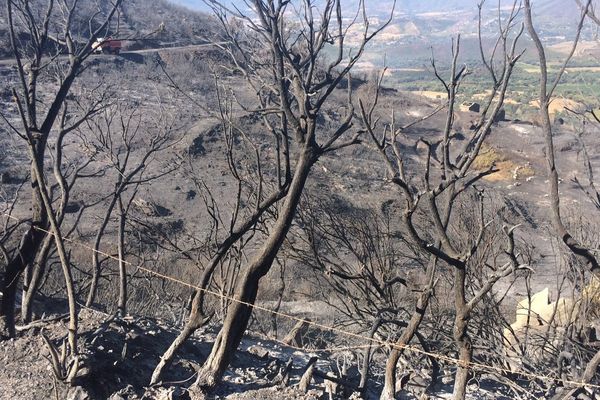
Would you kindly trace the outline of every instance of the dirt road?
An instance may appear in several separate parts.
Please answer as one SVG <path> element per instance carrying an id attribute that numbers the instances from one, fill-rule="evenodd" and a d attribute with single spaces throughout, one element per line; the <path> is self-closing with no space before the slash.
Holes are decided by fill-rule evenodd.
<path id="1" fill-rule="evenodd" d="M 218 46 L 227 44 L 227 42 L 218 42 L 214 43 L 209 43 L 203 44 L 182 46 L 168 47 L 162 47 L 146 49 L 128 51 L 124 51 L 119 54 L 123 56 L 139 54 L 141 55 L 150 53 L 158 51 L 164 51 L 173 52 L 185 50 L 192 50 L 210 47 L 214 46 Z M 0 66 L 7 66 L 16 65 L 16 62 L 14 58 L 6 58 L 4 59 L 0 59 Z M 108 55 L 100 54 L 92 54 L 90 58 L 101 57 L 105 57 Z M 62 55 L 57 58 L 60 59 L 67 59 L 68 55 Z"/>

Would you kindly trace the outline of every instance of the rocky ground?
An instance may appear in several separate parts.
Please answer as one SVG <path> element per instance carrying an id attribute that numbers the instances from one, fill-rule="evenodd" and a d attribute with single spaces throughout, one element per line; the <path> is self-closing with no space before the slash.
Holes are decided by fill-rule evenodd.
<path id="1" fill-rule="evenodd" d="M 163 321 L 139 317 L 114 318 L 98 311 L 83 309 L 80 315 L 80 342 L 81 366 L 72 387 L 55 378 L 48 348 L 43 342 L 40 333 L 44 334 L 59 347 L 64 337 L 65 327 L 62 320 L 40 323 L 32 327 L 22 327 L 18 338 L 0 343 L 0 360 L 4 372 L 0 376 L 0 399 L 38 400 L 45 399 L 89 400 L 96 399 L 125 400 L 163 400 L 188 399 L 187 388 L 193 383 L 196 370 L 208 353 L 214 336 L 214 327 L 209 327 L 198 333 L 186 344 L 180 355 L 169 369 L 160 384 L 149 387 L 148 382 L 162 351 L 167 347 L 178 332 L 175 327 Z M 382 378 L 377 371 L 369 385 L 369 390 L 361 396 L 353 387 L 348 388 L 323 379 L 323 375 L 328 373 L 339 376 L 340 359 L 352 356 L 351 352 L 289 347 L 249 332 L 243 341 L 230 369 L 225 375 L 223 384 L 213 393 L 206 395 L 206 399 L 257 400 L 291 400 L 376 398 Z M 494 399 L 511 398 L 483 376 L 479 382 L 470 386 L 470 399 Z M 400 398 L 411 399 L 419 395 L 429 383 L 425 374 L 414 373 Z M 318 357 L 316 369 L 321 375 L 316 374 L 306 391 L 299 390 L 298 385 L 310 357 Z M 452 379 L 443 378 L 433 390 L 436 398 L 450 398 Z M 350 362 L 344 379 L 354 385 L 359 381 L 356 362 Z M 289 376 L 284 384 L 280 381 L 290 360 Z"/>

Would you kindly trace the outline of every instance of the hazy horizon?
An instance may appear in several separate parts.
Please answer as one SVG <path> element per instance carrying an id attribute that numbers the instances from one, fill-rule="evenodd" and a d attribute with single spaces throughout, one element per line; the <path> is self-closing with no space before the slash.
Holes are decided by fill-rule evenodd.
<path id="1" fill-rule="evenodd" d="M 415 14 L 419 13 L 436 12 L 463 11 L 470 10 L 476 11 L 479 0 L 396 0 L 395 10 L 400 13 Z M 555 11 L 564 7 L 564 0 L 536 0 L 533 5 L 534 15 L 537 11 L 546 10 L 551 10 L 553 15 L 557 16 Z M 203 0 L 169 0 L 170 2 L 184 6 L 197 11 L 210 12 L 210 9 Z M 365 0 L 368 11 L 373 12 L 389 11 L 394 0 Z M 245 0 L 223 0 L 225 4 L 235 5 L 241 9 L 247 8 Z M 342 6 L 346 6 L 354 9 L 358 6 L 360 0 L 342 0 Z M 496 0 L 488 0 L 486 4 L 488 8 L 495 8 L 498 4 Z M 511 6 L 514 0 L 500 0 L 503 7 Z M 312 0 L 317 6 L 325 0 Z"/>
<path id="2" fill-rule="evenodd" d="M 444 5 L 454 7 L 458 4 L 466 6 L 476 6 L 480 0 L 454 0 L 450 1 L 438 0 L 398 0 L 397 4 L 407 3 L 408 7 L 413 7 L 418 3 L 422 8 L 427 3 L 434 10 Z M 203 0 L 168 0 L 174 3 L 182 5 L 193 9 L 207 11 L 210 9 Z M 244 0 L 228 0 L 227 3 L 234 4 L 240 6 L 245 6 Z M 381 3 L 380 1 L 366 0 L 367 7 L 371 3 Z M 344 3 L 355 3 L 357 0 L 348 0 Z"/>

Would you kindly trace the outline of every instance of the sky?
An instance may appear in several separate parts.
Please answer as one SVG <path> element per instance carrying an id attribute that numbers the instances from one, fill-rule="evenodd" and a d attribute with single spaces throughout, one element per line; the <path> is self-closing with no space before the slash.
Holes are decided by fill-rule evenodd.
<path id="1" fill-rule="evenodd" d="M 197 10 L 204 11 L 208 11 L 210 10 L 202 0 L 169 0 L 169 1 Z M 233 3 L 237 3 L 241 4 L 244 2 L 239 0 L 234 0 Z"/>

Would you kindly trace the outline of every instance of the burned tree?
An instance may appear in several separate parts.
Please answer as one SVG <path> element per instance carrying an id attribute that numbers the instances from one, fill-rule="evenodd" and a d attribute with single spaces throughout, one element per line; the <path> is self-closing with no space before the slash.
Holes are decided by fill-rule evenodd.
<path id="1" fill-rule="evenodd" d="M 329 294 L 323 300 L 342 316 L 339 323 L 357 330 L 372 338 L 376 335 L 392 342 L 409 331 L 413 337 L 417 332 L 410 325 L 412 303 L 417 302 L 418 315 L 423 316 L 427 307 L 424 301 L 432 295 L 435 284 L 435 265 L 428 265 L 428 254 L 413 244 L 399 222 L 396 202 L 386 202 L 380 211 L 369 210 L 353 207 L 335 196 L 331 200 L 318 197 L 305 201 L 299 215 L 299 231 L 288 246 L 289 257 L 312 269 L 315 273 L 315 286 L 321 286 L 323 293 Z M 359 388 L 364 391 L 366 387 L 372 348 L 366 347 L 364 357 Z"/>
<path id="2" fill-rule="evenodd" d="M 358 136 L 345 137 L 352 128 L 353 111 L 350 72 L 362 54 L 366 45 L 385 25 L 372 29 L 363 7 L 362 13 L 362 38 L 357 48 L 347 55 L 348 48 L 344 42 L 347 27 L 343 25 L 341 6 L 339 0 L 330 0 L 319 10 L 309 1 L 302 2 L 299 13 L 301 25 L 296 27 L 285 15 L 294 11 L 289 1 L 252 1 L 258 19 L 248 18 L 235 11 L 228 11 L 246 24 L 248 28 L 227 37 L 231 44 L 236 67 L 259 96 L 259 107 L 255 111 L 267 117 L 268 123 L 274 125 L 283 145 L 290 153 L 289 188 L 282 198 L 276 219 L 263 244 L 248 265 L 244 265 L 234 292 L 235 299 L 228 308 L 223 326 L 215 341 L 211 353 L 201 369 L 195 384 L 196 388 L 211 388 L 218 383 L 240 341 L 247 326 L 258 291 L 261 278 L 269 271 L 292 223 L 311 169 L 321 156 L 358 142 Z M 348 96 L 345 113 L 326 130 L 317 121 L 328 107 L 328 101 L 341 83 L 347 84 Z M 225 32 L 232 33 L 225 10 L 215 3 L 215 9 L 224 25 Z M 335 59 L 328 63 L 324 50 L 333 45 L 337 52 Z M 257 52 L 257 44 L 268 47 L 266 52 Z"/>
<path id="3" fill-rule="evenodd" d="M 447 92 L 445 125 L 438 138 L 422 138 L 413 146 L 420 149 L 422 165 L 411 165 L 401 147 L 401 141 L 409 140 L 406 134 L 417 121 L 402 125 L 397 123 L 394 117 L 380 132 L 375 128 L 382 123 L 375 113 L 379 92 L 367 103 L 361 101 L 361 111 L 363 123 L 371 138 L 371 142 L 385 164 L 391 184 L 398 192 L 403 205 L 402 221 L 411 240 L 431 257 L 428 276 L 434 276 L 435 266 L 439 261 L 450 268 L 453 274 L 454 317 L 453 336 L 460 363 L 457 367 L 454 389 L 454 399 L 465 399 L 470 364 L 473 356 L 472 342 L 468 332 L 469 323 L 475 308 L 490 292 L 497 281 L 523 267 L 516 257 L 513 228 L 505 228 L 507 242 L 506 249 L 507 257 L 503 263 L 494 266 L 469 297 L 468 284 L 469 271 L 485 269 L 479 260 L 480 246 L 486 237 L 490 222 L 484 208 L 484 196 L 477 194 L 472 209 L 476 210 L 477 231 L 468 233 L 466 241 L 454 235 L 456 222 L 461 220 L 454 210 L 461 199 L 475 191 L 474 185 L 484 177 L 496 171 L 494 166 L 482 171 L 474 170 L 473 164 L 490 132 L 496 116 L 500 112 L 514 67 L 520 56 L 517 50 L 517 43 L 523 31 L 523 26 L 515 31 L 515 21 L 519 8 L 515 1 L 508 19 L 499 22 L 500 36 L 488 57 L 481 47 L 483 62 L 489 71 L 492 79 L 490 95 L 482 109 L 480 120 L 466 143 L 461 144 L 454 134 L 456 96 L 461 84 L 468 73 L 467 67 L 459 67 L 460 35 L 452 44 L 452 59 L 448 80 L 443 78 L 435 62 L 431 62 L 433 71 Z M 388 360 L 385 385 L 381 398 L 388 400 L 395 398 L 395 369 L 399 357 L 418 329 L 423 317 L 423 310 L 427 307 L 430 297 L 425 286 L 422 297 L 418 299 L 413 316 L 403 334 L 396 343 Z M 417 215 L 426 215 L 425 221 L 416 219 Z"/>
<path id="4" fill-rule="evenodd" d="M 64 107 L 60 117 L 56 137 L 56 141 L 52 144 L 54 148 L 52 165 L 54 178 L 59 189 L 60 198 L 55 210 L 57 222 L 63 229 L 63 236 L 69 237 L 77 227 L 83 213 L 91 204 L 78 206 L 77 216 L 69 228 L 63 226 L 64 220 L 71 202 L 71 196 L 74 187 L 80 180 L 97 177 L 102 174 L 102 170 L 90 171 L 90 165 L 94 158 L 94 153 L 88 153 L 89 158 L 78 161 L 66 162 L 64 142 L 68 135 L 73 135 L 87 119 L 92 118 L 106 106 L 106 92 L 95 87 L 86 94 L 90 97 L 85 100 L 81 98 L 74 104 Z M 53 235 L 46 235 L 32 264 L 27 266 L 23 278 L 23 297 L 21 309 L 21 316 L 22 322 L 30 322 L 33 316 L 33 308 L 32 303 L 44 277 L 47 271 L 46 265 L 55 251 L 53 246 L 54 240 Z M 73 115 L 78 115 L 76 124 L 66 123 L 72 119 Z"/>
<path id="5" fill-rule="evenodd" d="M 168 167 L 161 168 L 159 172 L 148 172 L 156 161 L 156 155 L 170 148 L 178 140 L 174 136 L 174 118 L 163 110 L 158 110 L 154 117 L 142 122 L 143 114 L 120 102 L 116 102 L 101 113 L 97 118 L 89 119 L 86 123 L 91 139 L 84 139 L 86 146 L 100 164 L 104 164 L 116 176 L 113 191 L 110 196 L 100 225 L 95 236 L 92 255 L 92 277 L 86 303 L 89 307 L 95 302 L 101 270 L 99 255 L 100 246 L 116 206 L 119 211 L 118 234 L 119 254 L 123 251 L 126 217 L 140 185 L 149 183 L 169 174 L 177 167 L 177 163 L 173 163 Z M 125 314 L 126 290 L 125 266 L 121 254 L 119 258 L 120 290 L 118 309 L 120 313 Z M 133 151 L 143 148 L 142 154 L 134 156 Z"/>
<path id="6" fill-rule="evenodd" d="M 2 336 L 15 336 L 14 319 L 15 298 L 20 275 L 34 260 L 47 234 L 40 229 L 52 232 L 61 260 L 66 281 L 71 315 L 70 338 L 71 351 L 75 351 L 76 325 L 76 313 L 69 268 L 55 212 L 49 199 L 44 168 L 48 141 L 60 118 L 61 112 L 66 106 L 69 93 L 77 77 L 85 66 L 85 62 L 92 52 L 92 43 L 105 32 L 122 1 L 117 0 L 108 8 L 108 12 L 93 14 L 89 19 L 87 39 L 82 43 L 76 41 L 77 35 L 74 31 L 75 18 L 78 13 L 77 2 L 48 0 L 44 6 L 21 0 L 6 0 L 6 11 L 12 51 L 18 74 L 18 84 L 12 91 L 20 116 L 19 125 L 12 125 L 7 118 L 3 118 L 12 133 L 23 139 L 27 146 L 31 164 L 32 212 L 30 227 L 23 236 L 16 252 L 7 264 L 2 289 L 3 296 L 0 310 L 1 330 Z M 46 102 L 41 94 L 44 74 L 50 74 L 55 70 L 54 81 L 57 85 L 51 97 Z M 22 32 L 28 37 L 27 41 L 22 40 Z M 82 123 L 76 119 L 68 124 Z"/>
<path id="7" fill-rule="evenodd" d="M 291 178 L 289 145 L 264 115 L 257 114 L 268 134 L 261 138 L 263 146 L 269 142 L 274 147 L 273 166 L 261 152 L 256 138 L 252 138 L 243 123 L 244 117 L 236 118 L 233 114 L 233 98 L 217 77 L 215 88 L 218 100 L 218 125 L 211 130 L 213 134 L 219 133 L 225 145 L 224 157 L 236 189 L 231 210 L 227 210 L 227 203 L 219 200 L 194 165 L 194 155 L 190 157 L 184 165 L 184 172 L 195 188 L 201 199 L 209 220 L 206 237 L 199 237 L 196 231 L 186 231 L 185 235 L 192 240 L 191 248 L 184 248 L 163 231 L 153 235 L 152 241 L 158 246 L 174 253 L 198 266 L 202 271 L 198 289 L 194 291 L 189 305 L 190 313 L 183 329 L 162 356 L 152 375 L 151 383 L 157 383 L 164 369 L 169 366 L 176 354 L 191 335 L 210 320 L 215 313 L 207 308 L 207 291 L 220 272 L 227 277 L 219 292 L 228 297 L 236 281 L 233 271 L 239 269 L 244 248 L 261 232 L 273 217 L 275 206 L 288 194 Z M 274 178 L 269 179 L 265 171 L 271 168 L 275 169 Z M 224 297 L 221 302 L 225 309 L 229 303 Z M 224 221 L 224 215 L 229 215 L 228 221 Z"/>
<path id="8" fill-rule="evenodd" d="M 545 155 L 549 184 L 547 189 L 550 200 L 550 217 L 554 233 L 577 262 L 586 268 L 596 280 L 600 278 L 600 264 L 593 247 L 577 239 L 568 228 L 562 213 L 560 187 L 560 173 L 557 167 L 557 157 L 554 137 L 555 133 L 550 116 L 550 104 L 553 99 L 570 62 L 574 55 L 580 40 L 587 16 L 596 24 L 600 24 L 591 0 L 583 1 L 577 0 L 581 13 L 570 50 L 552 80 L 550 76 L 546 51 L 533 22 L 531 1 L 525 0 L 524 4 L 525 14 L 525 23 L 536 50 L 539 63 L 539 116 L 541 123 L 541 133 L 544 137 L 545 147 Z M 589 155 L 583 147 L 584 169 L 588 182 L 584 186 L 576 177 L 575 181 L 586 194 L 594 206 L 598 209 L 599 193 L 595 185 L 593 168 Z M 600 365 L 600 352 L 596 352 L 590 359 L 580 376 L 575 377 L 584 384 L 589 383 L 595 376 Z M 556 396 L 567 399 L 574 397 L 583 390 L 582 386 Z M 597 120 L 595 113 L 591 112 L 592 119 Z"/>
<path id="9" fill-rule="evenodd" d="M 526 26 L 536 48 L 540 65 L 540 91 L 539 95 L 541 127 L 544 135 L 546 148 L 546 158 L 550 183 L 549 192 L 551 201 L 552 223 L 556 234 L 570 250 L 574 254 L 588 265 L 591 272 L 600 276 L 600 265 L 590 250 L 576 240 L 567 230 L 561 218 L 559 188 L 559 175 L 556 165 L 552 125 L 549 110 L 549 106 L 555 91 L 562 78 L 571 59 L 576 49 L 591 1 L 588 0 L 583 9 L 571 50 L 553 81 L 549 82 L 547 62 L 544 47 L 533 25 L 531 4 L 529 0 L 524 2 Z"/>

